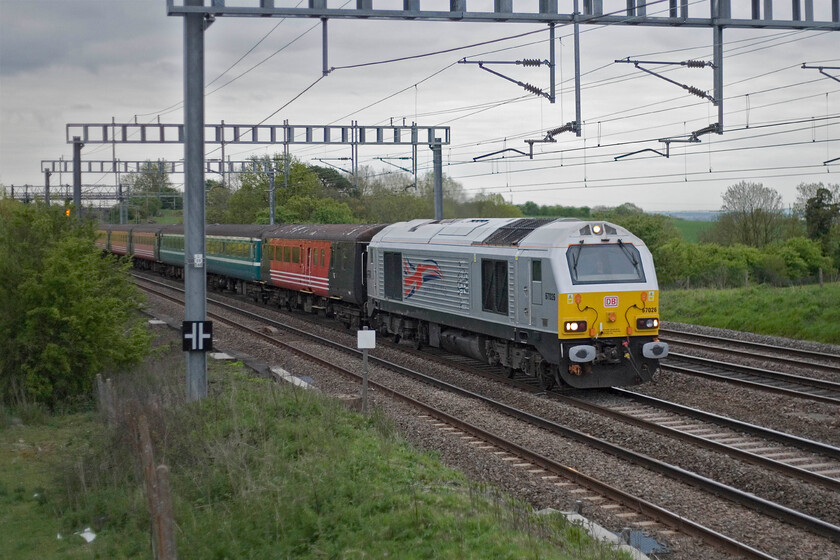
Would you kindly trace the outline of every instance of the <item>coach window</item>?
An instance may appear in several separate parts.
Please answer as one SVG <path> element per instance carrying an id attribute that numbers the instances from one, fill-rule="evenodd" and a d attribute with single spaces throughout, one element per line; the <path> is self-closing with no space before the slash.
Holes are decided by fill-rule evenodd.
<path id="1" fill-rule="evenodd" d="M 482 309 L 486 311 L 506 315 L 508 314 L 508 261 L 498 260 L 482 259 Z"/>
<path id="2" fill-rule="evenodd" d="M 300 264 L 300 248 L 298 247 L 293 247 L 292 250 L 292 262 L 296 264 Z"/>
<path id="3" fill-rule="evenodd" d="M 384 258 L 383 270 L 384 276 L 384 289 L 385 297 L 394 300 L 403 300 L 403 282 L 402 273 L 403 269 L 402 260 L 402 254 L 393 252 L 385 252 L 383 256 Z"/>

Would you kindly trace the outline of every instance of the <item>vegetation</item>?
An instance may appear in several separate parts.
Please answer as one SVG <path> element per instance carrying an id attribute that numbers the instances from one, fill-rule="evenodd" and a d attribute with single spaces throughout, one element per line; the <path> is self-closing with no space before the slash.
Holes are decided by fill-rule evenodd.
<path id="1" fill-rule="evenodd" d="M 691 243 L 697 243 L 703 234 L 714 226 L 714 222 L 708 221 L 697 221 L 675 218 L 673 220 L 674 225 L 680 233 L 684 240 Z"/>
<path id="2" fill-rule="evenodd" d="M 840 323 L 837 319 L 837 303 L 840 299 L 840 284 L 832 283 L 821 288 L 817 285 L 781 288 L 766 286 L 753 286 L 746 288 L 718 290 L 713 289 L 667 290 L 661 292 L 660 299 L 663 320 L 690 323 L 749 332 L 836 344 L 840 344 Z"/>
<path id="3" fill-rule="evenodd" d="M 183 363 L 165 354 L 144 368 L 113 380 L 123 411 L 132 410 L 148 418 L 156 460 L 168 464 L 177 531 L 178 556 L 183 559 L 242 558 L 440 558 L 629 559 L 590 539 L 581 527 L 569 524 L 562 516 L 537 516 L 527 505 L 467 481 L 463 475 L 442 466 L 433 456 L 416 451 L 397 436 L 394 426 L 377 413 L 369 417 L 351 413 L 329 398 L 243 375 L 238 364 L 210 368 L 211 396 L 188 406 L 177 395 L 182 393 Z M 149 558 L 149 517 L 131 441 L 129 415 L 109 429 L 90 416 L 47 417 L 48 426 L 17 426 L 0 432 L 0 444 L 14 452 L 0 455 L 0 500 L 12 526 L 21 528 L 0 541 L 0 556 L 24 560 L 39 558 Z M 98 535 L 92 543 L 85 543 L 77 534 L 88 526 Z M 51 480 L 47 463 L 60 475 Z"/>
<path id="4" fill-rule="evenodd" d="M 0 357 L 0 400 L 6 404 L 41 403 L 52 406 L 89 395 L 95 374 L 108 367 L 122 367 L 139 361 L 148 349 L 149 334 L 134 316 L 139 303 L 138 293 L 125 274 L 128 263 L 105 257 L 93 246 L 94 232 L 92 224 L 81 224 L 65 216 L 62 208 L 40 204 L 23 204 L 3 198 L 0 202 Z"/>

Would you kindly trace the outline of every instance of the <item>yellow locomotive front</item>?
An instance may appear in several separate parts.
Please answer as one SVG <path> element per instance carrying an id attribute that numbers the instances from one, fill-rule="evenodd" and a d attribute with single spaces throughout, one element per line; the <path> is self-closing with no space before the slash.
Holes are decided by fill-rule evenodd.
<path id="1" fill-rule="evenodd" d="M 660 359 L 668 355 L 668 346 L 658 339 L 659 320 L 658 289 L 652 257 L 642 242 L 621 228 L 607 223 L 585 224 L 564 249 L 566 274 L 558 274 L 558 335 L 560 346 L 559 373 L 565 383 L 578 388 L 632 385 L 649 381 L 658 367 Z"/>

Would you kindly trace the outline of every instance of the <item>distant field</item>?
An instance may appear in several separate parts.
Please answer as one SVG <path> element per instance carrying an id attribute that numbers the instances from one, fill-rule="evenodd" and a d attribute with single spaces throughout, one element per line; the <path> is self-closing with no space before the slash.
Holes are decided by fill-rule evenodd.
<path id="1" fill-rule="evenodd" d="M 676 218 L 672 221 L 687 242 L 698 243 L 700 234 L 710 229 L 714 224 L 714 222 L 708 221 L 692 221 Z"/>
<path id="2" fill-rule="evenodd" d="M 762 286 L 722 290 L 662 290 L 661 295 L 662 320 L 688 323 L 833 344 L 840 344 L 840 283 L 832 283 L 821 289 L 817 286 L 777 288 Z"/>

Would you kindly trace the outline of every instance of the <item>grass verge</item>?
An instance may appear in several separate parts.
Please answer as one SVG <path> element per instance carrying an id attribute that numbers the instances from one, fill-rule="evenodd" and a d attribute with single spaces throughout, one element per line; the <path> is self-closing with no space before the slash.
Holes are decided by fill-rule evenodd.
<path id="1" fill-rule="evenodd" d="M 526 505 L 468 480 L 461 474 L 445 467 L 431 454 L 418 452 L 399 437 L 390 421 L 375 413 L 368 417 L 350 412 L 332 399 L 247 376 L 239 365 L 214 365 L 209 373 L 211 396 L 195 404 L 181 400 L 184 369 L 181 360 L 163 359 L 129 375 L 114 377 L 120 412 L 118 423 L 108 428 L 94 413 L 41 416 L 39 421 L 28 425 L 5 412 L 6 425 L 0 432 L 0 518 L 6 534 L 0 541 L 1 558 L 151 558 L 147 504 L 127 422 L 132 414 L 143 414 L 149 421 L 157 461 L 169 465 L 175 514 L 178 557 L 183 559 L 386 558 L 602 559 L 627 558 L 604 544 L 592 542 L 580 527 L 568 524 L 562 516 L 538 516 Z M 87 544 L 77 533 L 90 526 L 98 538 Z"/>
<path id="2" fill-rule="evenodd" d="M 744 288 L 720 290 L 708 289 L 682 290 L 663 290 L 660 295 L 663 320 L 688 323 L 834 344 L 840 344 L 840 284 L 834 283 L 823 286 L 810 286 L 775 288 L 763 285 Z"/>

